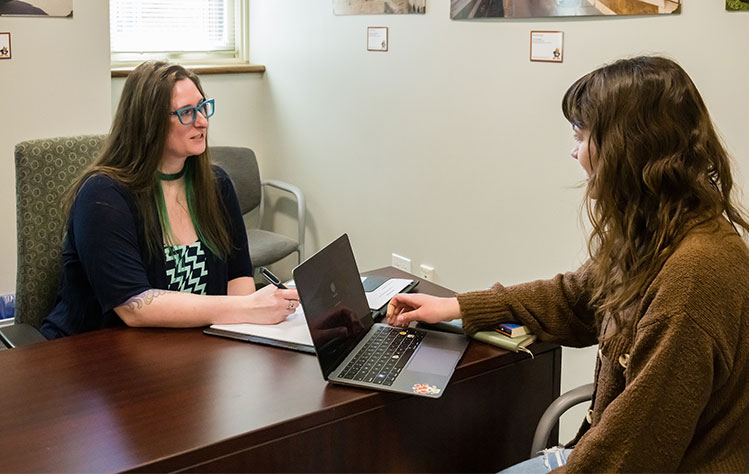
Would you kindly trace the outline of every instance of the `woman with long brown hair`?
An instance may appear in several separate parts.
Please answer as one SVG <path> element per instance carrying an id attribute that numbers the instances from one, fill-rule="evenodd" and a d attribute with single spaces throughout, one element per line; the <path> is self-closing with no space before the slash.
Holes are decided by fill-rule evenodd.
<path id="1" fill-rule="evenodd" d="M 251 322 L 265 324 L 278 323 L 294 312 L 299 303 L 296 290 L 282 290 L 269 286 L 256 292 L 245 229 L 234 188 L 225 172 L 211 163 L 207 143 L 208 120 L 214 113 L 214 100 L 206 98 L 197 76 L 180 66 L 163 62 L 145 62 L 136 68 L 127 78 L 109 136 L 98 159 L 71 187 L 66 207 L 69 216 L 63 251 L 63 275 L 57 305 L 42 323 L 41 331 L 48 339 L 116 325 L 141 326 L 189 327 L 221 323 Z"/>
<path id="2" fill-rule="evenodd" d="M 561 105 L 578 141 L 572 153 L 588 175 L 585 204 L 593 228 L 588 241 L 589 259 L 580 269 L 545 280 L 506 287 L 496 283 L 491 289 L 442 299 L 421 295 L 398 295 L 388 306 L 388 321 L 399 326 L 417 320 L 433 323 L 460 318 L 468 334 L 514 320 L 528 326 L 540 339 L 574 347 L 599 345 L 593 400 L 582 428 L 567 447 L 574 447 L 561 470 L 572 472 L 746 472 L 749 440 L 749 251 L 743 238 L 749 230 L 746 214 L 735 201 L 729 156 L 716 133 L 705 104 L 687 73 L 676 63 L 663 57 L 639 57 L 615 62 L 583 76 L 568 89 Z M 509 469 L 514 472 L 542 472 L 560 465 L 568 451 L 558 456 L 541 456 Z"/>

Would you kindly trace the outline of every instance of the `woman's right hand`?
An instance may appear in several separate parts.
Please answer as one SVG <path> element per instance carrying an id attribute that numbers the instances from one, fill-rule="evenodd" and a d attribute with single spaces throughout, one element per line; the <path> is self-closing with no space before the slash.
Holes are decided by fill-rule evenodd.
<path id="1" fill-rule="evenodd" d="M 387 310 L 387 320 L 388 324 L 396 326 L 406 326 L 412 321 L 421 321 L 434 324 L 434 323 L 456 319 L 461 317 L 459 304 L 456 298 L 444 298 L 421 294 L 398 294 L 391 299 Z"/>
<path id="2" fill-rule="evenodd" d="M 258 324 L 277 324 L 285 320 L 289 315 L 294 313 L 299 305 L 299 297 L 296 289 L 279 289 L 272 285 L 268 285 L 260 289 L 245 297 L 249 300 L 250 308 L 245 321 L 240 321 Z"/>

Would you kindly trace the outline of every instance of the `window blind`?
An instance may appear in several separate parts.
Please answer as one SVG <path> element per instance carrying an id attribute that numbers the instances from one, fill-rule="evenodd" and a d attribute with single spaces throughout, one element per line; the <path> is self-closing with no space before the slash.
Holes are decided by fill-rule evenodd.
<path id="1" fill-rule="evenodd" d="M 110 45 L 112 53 L 186 52 L 235 51 L 235 0 L 110 0 Z"/>

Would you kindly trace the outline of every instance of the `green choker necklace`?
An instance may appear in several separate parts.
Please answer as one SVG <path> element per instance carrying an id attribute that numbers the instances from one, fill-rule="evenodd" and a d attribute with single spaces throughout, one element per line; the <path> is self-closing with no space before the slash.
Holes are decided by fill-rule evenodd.
<path id="1" fill-rule="evenodd" d="M 182 170 L 176 173 L 170 174 L 166 174 L 159 171 L 156 172 L 157 176 L 160 180 L 167 181 L 173 181 L 179 179 L 185 174 L 186 170 L 186 166 L 183 166 Z"/>

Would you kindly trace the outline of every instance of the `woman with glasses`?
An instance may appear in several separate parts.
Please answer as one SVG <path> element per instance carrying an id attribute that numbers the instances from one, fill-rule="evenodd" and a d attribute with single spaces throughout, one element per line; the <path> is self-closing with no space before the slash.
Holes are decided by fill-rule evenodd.
<path id="1" fill-rule="evenodd" d="M 467 333 L 494 328 L 503 322 L 520 321 L 542 340 L 575 347 L 599 345 L 593 400 L 578 435 L 573 439 L 574 450 L 550 452 L 511 468 L 507 472 L 545 472 L 566 462 L 566 472 L 746 472 L 749 465 L 749 249 L 741 236 L 749 231 L 748 218 L 735 199 L 729 155 L 717 134 L 701 95 L 685 71 L 673 61 L 662 57 L 638 57 L 609 64 L 578 79 L 565 94 L 562 107 L 577 140 L 572 153 L 587 175 L 585 204 L 592 224 L 588 261 L 577 270 L 553 278 L 506 287 L 497 283 L 490 289 L 442 299 L 421 295 L 397 295 L 388 306 L 388 323 L 402 325 L 418 320 L 434 323 L 460 318 Z"/>
<path id="2" fill-rule="evenodd" d="M 299 303 L 296 290 L 275 288 L 272 284 L 256 292 L 244 224 L 235 192 L 227 174 L 211 162 L 207 146 L 208 119 L 214 114 L 214 100 L 206 98 L 197 76 L 180 66 L 161 62 L 146 62 L 137 67 L 127 78 L 109 136 L 98 159 L 73 185 L 66 204 L 68 223 L 63 252 L 63 274 L 57 304 L 41 325 L 41 331 L 49 339 L 124 324 L 131 326 L 193 327 L 219 323 L 278 323 L 294 312 Z"/>

